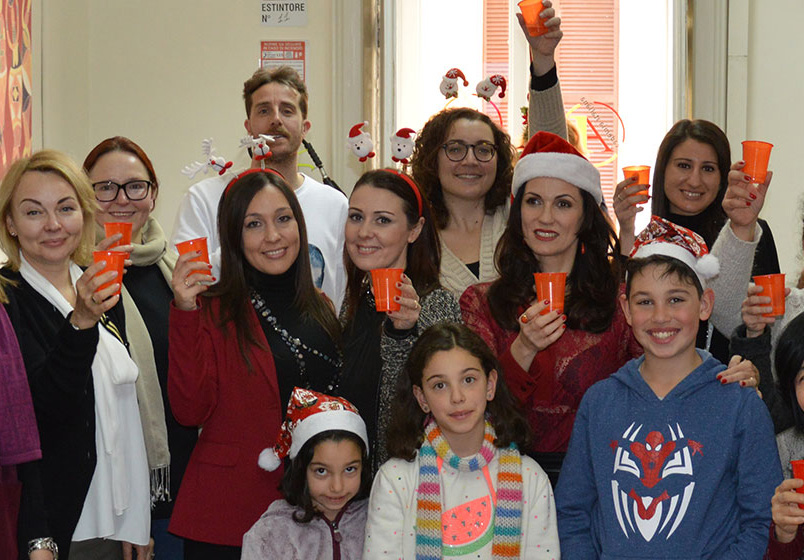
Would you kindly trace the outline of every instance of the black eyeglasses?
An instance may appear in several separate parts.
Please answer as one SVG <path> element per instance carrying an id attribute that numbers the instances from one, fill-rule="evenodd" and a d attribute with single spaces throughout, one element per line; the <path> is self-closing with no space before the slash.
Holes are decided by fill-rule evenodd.
<path id="1" fill-rule="evenodd" d="M 480 142 L 476 144 L 467 144 L 461 141 L 453 140 L 446 143 L 442 146 L 447 157 L 450 161 L 457 162 L 464 160 L 470 147 L 472 149 L 475 159 L 480 162 L 487 162 L 493 159 L 496 152 L 496 148 L 493 144 L 486 142 Z"/>
<path id="2" fill-rule="evenodd" d="M 146 198 L 153 183 L 147 180 L 133 180 L 122 184 L 117 183 L 113 181 L 104 181 L 93 183 L 92 186 L 94 190 L 96 199 L 101 202 L 110 202 L 116 199 L 120 189 L 123 189 L 127 198 L 132 201 L 138 201 Z"/>

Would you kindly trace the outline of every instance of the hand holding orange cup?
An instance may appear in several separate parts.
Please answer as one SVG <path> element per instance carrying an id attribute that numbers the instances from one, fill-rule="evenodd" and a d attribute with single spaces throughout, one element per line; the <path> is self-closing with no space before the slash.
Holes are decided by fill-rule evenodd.
<path id="1" fill-rule="evenodd" d="M 111 271 L 117 272 L 117 276 L 110 281 L 105 283 L 98 288 L 96 292 L 102 290 L 115 283 L 122 285 L 123 274 L 125 261 L 129 254 L 121 251 L 105 250 L 107 251 L 93 251 L 93 262 L 98 262 L 105 261 L 105 266 L 103 270 L 98 273 L 98 275 Z M 119 288 L 113 295 L 120 294 L 121 289 Z"/>
<path id="2" fill-rule="evenodd" d="M 206 237 L 201 237 L 176 244 L 177 251 L 181 255 L 193 251 L 201 251 L 201 256 L 189 260 L 193 262 L 204 262 L 209 265 L 210 261 L 209 257 Z M 211 275 L 211 271 L 207 269 L 205 270 L 195 270 L 190 274 L 200 274 Z"/>
<path id="3" fill-rule="evenodd" d="M 539 313 L 545 315 L 552 311 L 558 311 L 563 312 L 564 306 L 566 279 L 567 274 L 562 272 L 558 273 L 534 273 L 534 278 L 537 296 L 538 301 L 549 301 L 548 306 Z"/>
<path id="4" fill-rule="evenodd" d="M 745 163 L 743 168 L 743 172 L 750 177 L 752 182 L 758 184 L 764 183 L 766 179 L 768 164 L 773 144 L 761 141 L 742 141 L 743 150 L 743 154 L 742 158 Z"/>
<path id="5" fill-rule="evenodd" d="M 637 179 L 635 184 L 642 185 L 646 185 L 645 189 L 634 194 L 637 195 L 643 195 L 648 196 L 649 193 L 647 188 L 650 184 L 650 166 L 639 165 L 637 166 L 629 166 L 621 168 L 625 179 L 633 178 Z"/>
<path id="6" fill-rule="evenodd" d="M 128 222 L 105 222 L 104 227 L 106 237 L 110 237 L 115 234 L 119 233 L 122 234 L 122 238 L 109 247 L 109 249 L 123 245 L 130 245 L 132 241 L 132 223 Z"/>
<path id="7" fill-rule="evenodd" d="M 546 34 L 549 30 L 545 25 L 539 15 L 544 9 L 543 5 L 541 0 L 522 0 L 517 4 L 523 16 L 530 36 L 534 37 Z"/>
<path id="8" fill-rule="evenodd" d="M 773 308 L 771 312 L 762 315 L 766 317 L 776 317 L 784 315 L 785 311 L 785 274 L 780 273 L 752 277 L 757 286 L 762 286 L 762 291 L 759 295 L 771 298 L 771 305 Z"/>
<path id="9" fill-rule="evenodd" d="M 792 469 L 793 474 L 793 478 L 804 480 L 804 460 L 791 460 L 790 462 Z M 795 489 L 797 493 L 804 494 L 804 486 Z M 804 509 L 804 504 L 799 504 L 799 509 Z"/>
<path id="10" fill-rule="evenodd" d="M 401 281 L 401 277 L 403 273 L 402 269 L 387 268 L 371 270 L 372 285 L 376 308 L 378 312 L 398 311 L 401 307 L 399 302 L 395 301 L 395 297 L 401 296 L 401 289 L 397 287 L 397 283 Z"/>

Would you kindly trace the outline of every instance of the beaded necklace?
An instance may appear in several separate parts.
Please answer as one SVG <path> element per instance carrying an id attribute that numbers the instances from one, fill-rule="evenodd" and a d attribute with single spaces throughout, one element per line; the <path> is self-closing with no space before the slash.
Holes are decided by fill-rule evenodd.
<path id="1" fill-rule="evenodd" d="M 334 368 L 334 373 L 325 392 L 331 394 L 338 389 L 343 362 L 340 350 L 335 359 L 315 349 L 310 347 L 298 338 L 293 336 L 279 324 L 277 319 L 271 312 L 263 298 L 256 291 L 251 290 L 250 297 L 252 305 L 259 316 L 278 334 L 293 356 L 298 367 L 303 388 L 311 388 L 307 375 L 304 352 L 311 354 L 319 358 Z"/>

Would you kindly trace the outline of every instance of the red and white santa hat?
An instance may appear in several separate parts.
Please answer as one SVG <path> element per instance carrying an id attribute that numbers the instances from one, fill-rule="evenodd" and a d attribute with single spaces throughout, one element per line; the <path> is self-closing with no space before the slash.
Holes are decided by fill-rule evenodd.
<path id="1" fill-rule="evenodd" d="M 349 138 L 356 138 L 366 133 L 361 130 L 362 126 L 367 126 L 369 122 L 365 121 L 364 122 L 353 125 L 350 130 L 349 134 Z"/>
<path id="2" fill-rule="evenodd" d="M 368 449 L 369 445 L 365 423 L 354 405 L 342 398 L 327 395 L 303 388 L 295 387 L 289 401 L 286 416 L 274 447 L 264 449 L 259 455 L 258 465 L 266 471 L 274 471 L 282 464 L 282 460 L 288 455 L 293 460 L 306 442 L 323 431 L 340 430 L 354 433 L 362 439 Z"/>
<path id="3" fill-rule="evenodd" d="M 410 128 L 400 128 L 391 138 L 409 139 L 411 136 L 416 134 L 416 131 Z"/>
<path id="4" fill-rule="evenodd" d="M 702 286 L 706 288 L 706 281 L 716 276 L 719 271 L 719 263 L 717 258 L 709 252 L 705 242 L 702 237 L 693 231 L 673 223 L 663 218 L 654 215 L 648 225 L 637 237 L 630 258 L 645 258 L 655 255 L 660 255 L 674 258 L 682 262 L 694 271 Z"/>
<path id="5" fill-rule="evenodd" d="M 458 68 L 452 68 L 446 72 L 445 77 L 451 79 L 455 79 L 462 78 L 464 87 L 468 86 L 468 82 L 465 77 L 462 71 Z"/>
<path id="6" fill-rule="evenodd" d="M 512 192 L 515 197 L 521 188 L 531 179 L 539 177 L 548 177 L 561 179 L 591 194 L 599 206 L 603 203 L 603 196 L 600 181 L 600 174 L 596 167 L 570 144 L 559 136 L 548 132 L 540 131 L 531 138 L 525 147 L 520 158 L 515 167 L 512 184 Z"/>
<path id="7" fill-rule="evenodd" d="M 499 96 L 501 98 L 505 98 L 506 82 L 504 75 L 496 74 L 490 77 L 489 81 L 493 84 L 500 87 L 501 89 Z"/>

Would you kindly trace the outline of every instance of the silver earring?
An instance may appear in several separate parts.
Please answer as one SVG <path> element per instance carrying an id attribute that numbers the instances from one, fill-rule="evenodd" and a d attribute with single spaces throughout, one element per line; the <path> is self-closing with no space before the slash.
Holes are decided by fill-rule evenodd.
<path id="1" fill-rule="evenodd" d="M 424 405 L 422 407 L 423 412 L 426 414 L 430 412 L 430 410 L 428 406 Z"/>
<path id="2" fill-rule="evenodd" d="M 11 237 L 16 237 L 17 235 L 17 233 L 12 231 L 13 232 L 10 232 Z"/>

